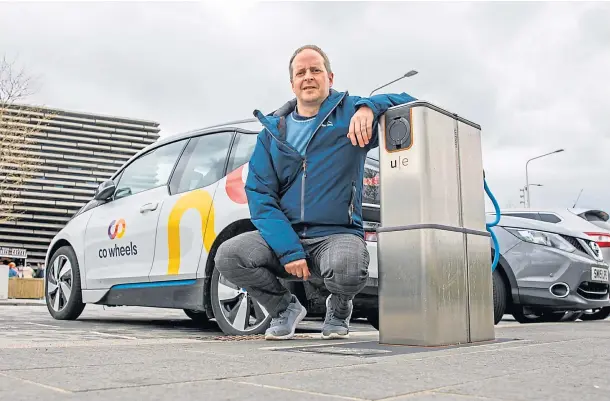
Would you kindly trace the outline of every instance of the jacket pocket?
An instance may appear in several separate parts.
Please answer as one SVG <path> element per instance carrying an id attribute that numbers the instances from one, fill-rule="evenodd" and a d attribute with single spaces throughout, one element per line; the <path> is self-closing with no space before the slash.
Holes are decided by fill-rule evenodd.
<path id="1" fill-rule="evenodd" d="M 356 186 L 354 181 L 352 181 L 351 185 L 351 189 L 350 198 L 348 206 L 348 211 L 349 225 L 353 224 L 353 220 L 354 204 L 356 196 Z"/>

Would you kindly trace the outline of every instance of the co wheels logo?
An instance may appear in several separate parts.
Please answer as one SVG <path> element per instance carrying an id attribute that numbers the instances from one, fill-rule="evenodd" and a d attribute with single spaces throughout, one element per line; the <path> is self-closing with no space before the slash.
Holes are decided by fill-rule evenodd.
<path id="1" fill-rule="evenodd" d="M 126 228 L 126 224 L 125 220 L 121 218 L 117 220 L 113 220 L 110 224 L 108 228 L 108 236 L 111 240 L 118 239 L 122 238 L 125 233 Z"/>
<path id="2" fill-rule="evenodd" d="M 101 259 L 135 255 L 138 253 L 137 246 L 130 241 L 129 245 L 120 246 L 116 243 L 113 247 L 105 248 L 98 249 L 98 257 Z M 126 228 L 126 222 L 123 218 L 117 220 L 113 220 L 108 227 L 107 233 L 109 238 L 113 240 L 122 238 L 125 234 Z"/>

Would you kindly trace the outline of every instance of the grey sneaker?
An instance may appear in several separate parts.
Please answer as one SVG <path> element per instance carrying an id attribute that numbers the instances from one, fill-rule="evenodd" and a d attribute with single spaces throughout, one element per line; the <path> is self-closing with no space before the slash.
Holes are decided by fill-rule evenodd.
<path id="1" fill-rule="evenodd" d="M 294 335 L 296 327 L 301 320 L 306 316 L 307 310 L 301 305 L 296 296 L 292 295 L 292 301 L 285 311 L 281 312 L 277 318 L 272 319 L 270 326 L 266 331 L 265 336 L 265 340 L 284 340 L 292 338 Z"/>
<path id="2" fill-rule="evenodd" d="M 353 310 L 353 304 L 351 300 L 349 302 L 349 313 L 346 319 L 340 319 L 334 316 L 330 301 L 332 294 L 326 300 L 326 316 L 322 328 L 322 339 L 342 339 L 349 338 L 349 324 Z"/>

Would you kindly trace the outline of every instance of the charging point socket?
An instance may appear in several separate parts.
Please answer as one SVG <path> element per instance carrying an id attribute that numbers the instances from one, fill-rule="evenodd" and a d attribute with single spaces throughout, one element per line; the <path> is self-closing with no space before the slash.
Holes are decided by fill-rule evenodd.
<path id="1" fill-rule="evenodd" d="M 411 124 L 405 117 L 399 116 L 401 117 L 395 117 L 390 123 L 387 130 L 386 129 L 387 135 L 386 147 L 388 151 L 404 150 L 410 148 L 412 144 L 412 139 Z"/>

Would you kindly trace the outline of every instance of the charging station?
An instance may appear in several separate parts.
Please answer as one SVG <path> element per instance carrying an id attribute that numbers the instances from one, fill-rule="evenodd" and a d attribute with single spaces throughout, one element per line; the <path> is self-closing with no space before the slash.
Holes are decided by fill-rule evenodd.
<path id="1" fill-rule="evenodd" d="M 423 100 L 410 103 L 390 108 L 379 120 L 380 173 L 380 226 L 377 231 L 379 274 L 379 340 L 380 344 L 423 346 L 443 346 L 494 340 L 492 269 L 490 235 L 486 228 L 484 195 L 486 188 L 483 171 L 480 126 Z"/>

